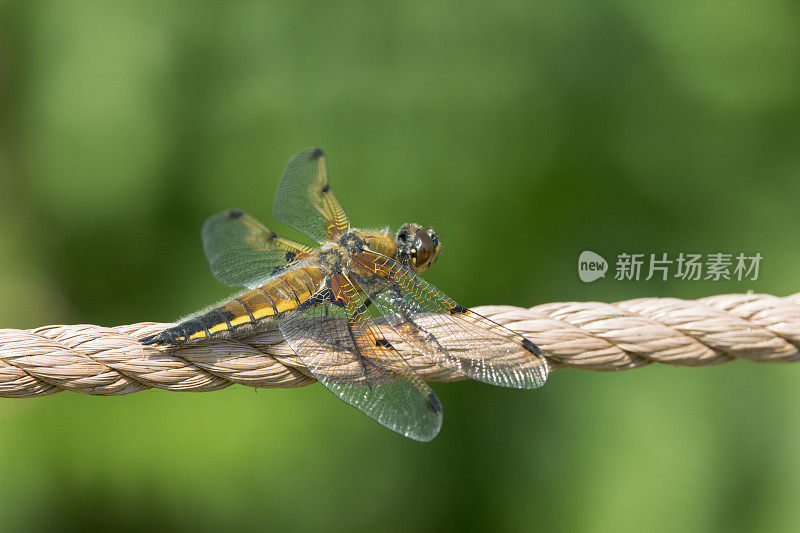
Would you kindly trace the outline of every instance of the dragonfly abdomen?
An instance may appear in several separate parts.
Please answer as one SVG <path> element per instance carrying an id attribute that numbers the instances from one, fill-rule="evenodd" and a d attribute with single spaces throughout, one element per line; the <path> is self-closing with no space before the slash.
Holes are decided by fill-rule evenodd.
<path id="1" fill-rule="evenodd" d="M 258 288 L 249 291 L 207 312 L 183 321 L 175 326 L 141 340 L 142 344 L 181 344 L 224 335 L 243 327 L 254 326 L 268 319 L 273 319 L 289 311 L 296 309 L 313 296 L 323 284 L 324 276 L 317 268 L 300 268 L 288 272 Z"/>

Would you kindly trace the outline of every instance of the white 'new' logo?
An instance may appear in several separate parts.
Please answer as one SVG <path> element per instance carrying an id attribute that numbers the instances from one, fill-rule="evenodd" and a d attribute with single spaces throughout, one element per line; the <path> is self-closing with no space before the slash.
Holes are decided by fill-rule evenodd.
<path id="1" fill-rule="evenodd" d="M 586 250 L 581 253 L 578 260 L 578 272 L 580 279 L 584 282 L 591 282 L 605 276 L 608 268 L 608 263 L 603 257 L 591 251 Z"/>

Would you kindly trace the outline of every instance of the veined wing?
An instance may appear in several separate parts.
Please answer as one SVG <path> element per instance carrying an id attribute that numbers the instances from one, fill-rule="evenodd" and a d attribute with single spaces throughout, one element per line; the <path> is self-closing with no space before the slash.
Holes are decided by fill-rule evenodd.
<path id="1" fill-rule="evenodd" d="M 370 294 L 371 301 L 404 341 L 417 351 L 441 364 L 455 367 L 472 379 L 500 386 L 527 389 L 541 387 L 548 377 L 548 366 L 538 347 L 532 342 L 485 317 L 463 307 L 409 269 L 392 259 L 370 251 L 366 251 L 354 257 L 355 261 L 387 281 L 388 287 L 383 286 L 377 294 Z"/>
<path id="2" fill-rule="evenodd" d="M 318 148 L 309 148 L 294 156 L 288 164 L 277 189 L 273 212 L 277 219 L 321 243 L 332 240 L 349 230 L 349 220 L 344 210 L 330 189 L 326 158 L 323 152 Z"/>
<path id="3" fill-rule="evenodd" d="M 330 278 L 329 287 L 317 294 L 317 303 L 278 321 L 279 329 L 287 341 L 315 378 L 341 399 L 360 410 L 387 428 L 418 441 L 429 441 L 438 434 L 442 420 L 442 409 L 438 399 L 426 383 L 419 378 L 374 325 L 361 297 L 345 276 L 338 274 Z"/>
<path id="4" fill-rule="evenodd" d="M 281 237 L 251 216 L 238 210 L 230 210 L 214 214 L 204 222 L 202 229 L 203 248 L 213 274 L 215 278 L 226 285 L 256 288 L 266 279 L 291 263 L 307 258 L 316 251 L 313 248 Z"/>

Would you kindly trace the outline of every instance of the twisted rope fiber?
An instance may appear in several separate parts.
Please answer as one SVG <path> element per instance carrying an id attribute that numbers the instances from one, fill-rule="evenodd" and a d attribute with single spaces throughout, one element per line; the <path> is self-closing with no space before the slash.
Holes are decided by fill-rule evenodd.
<path id="1" fill-rule="evenodd" d="M 552 370 L 569 367 L 601 371 L 627 370 L 656 362 L 673 365 L 706 366 L 741 359 L 765 362 L 787 362 L 800 360 L 800 293 L 785 297 L 762 294 L 728 294 L 693 300 L 666 298 L 645 298 L 614 303 L 574 302 L 545 304 L 528 309 L 505 306 L 482 306 L 474 310 L 535 341 L 542 349 Z M 123 395 L 156 387 L 176 391 L 214 391 L 235 384 L 264 388 L 305 386 L 315 381 L 276 330 L 254 333 L 245 338 L 220 340 L 178 347 L 142 346 L 137 339 L 164 329 L 169 324 L 141 323 L 108 328 L 91 325 L 53 325 L 28 330 L 0 329 L 0 397 L 16 398 L 42 396 L 67 390 L 96 395 Z M 384 332 L 420 376 L 429 381 L 454 381 L 464 379 L 455 369 L 439 366 L 408 349 L 387 327 Z"/>

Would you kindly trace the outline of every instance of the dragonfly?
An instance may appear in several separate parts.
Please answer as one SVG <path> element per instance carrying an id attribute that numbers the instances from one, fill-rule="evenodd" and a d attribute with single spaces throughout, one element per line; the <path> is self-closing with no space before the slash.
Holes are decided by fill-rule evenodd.
<path id="1" fill-rule="evenodd" d="M 330 188 L 326 156 L 319 148 L 309 148 L 295 155 L 288 164 L 279 183 L 273 208 L 275 218 L 319 243 L 315 248 L 281 236 L 241 210 L 226 210 L 209 217 L 202 226 L 202 246 L 213 276 L 223 284 L 247 288 L 244 292 L 219 305 L 192 315 L 174 326 L 140 340 L 142 344 L 176 346 L 276 327 L 313 377 L 341 399 L 389 429 L 418 441 L 430 441 L 439 433 L 442 423 L 442 406 L 436 395 L 400 352 L 415 354 L 460 376 L 503 387 L 530 389 L 544 385 L 549 369 L 542 352 L 532 341 L 457 303 L 419 275 L 436 261 L 443 247 L 434 229 L 407 222 L 393 236 L 388 230 L 370 231 L 352 228 L 347 215 Z M 394 331 L 393 345 L 382 331 Z"/>

